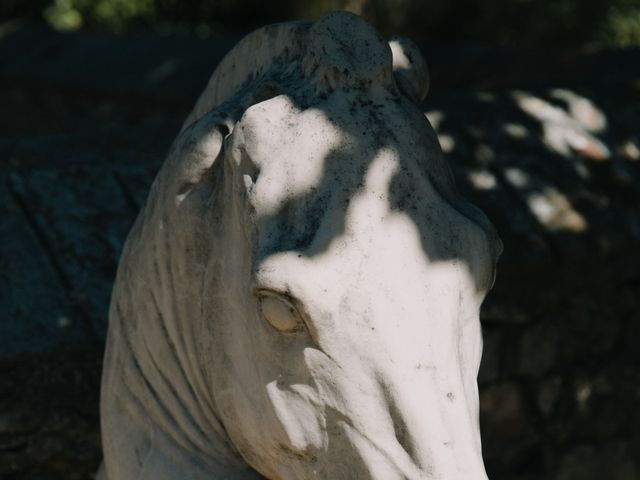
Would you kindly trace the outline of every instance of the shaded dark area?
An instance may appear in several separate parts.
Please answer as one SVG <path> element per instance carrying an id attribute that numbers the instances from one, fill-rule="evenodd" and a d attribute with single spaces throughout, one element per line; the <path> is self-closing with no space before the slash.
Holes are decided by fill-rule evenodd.
<path id="1" fill-rule="evenodd" d="M 433 88 L 424 105 L 463 193 L 484 210 L 496 226 L 506 246 L 495 287 L 482 310 L 485 350 L 480 374 L 483 445 L 491 479 L 634 479 L 640 477 L 640 369 L 640 249 L 640 54 L 636 51 L 535 50 L 426 46 L 425 54 L 432 70 Z M 98 394 L 102 346 L 110 291 L 122 242 L 171 143 L 216 62 L 240 38 L 236 35 L 210 35 L 206 40 L 187 35 L 161 36 L 135 33 L 119 36 L 98 32 L 61 35 L 29 26 L 0 37 L 0 164 L 1 233 L 0 259 L 0 479 L 91 479 L 99 460 Z"/>
<path id="2" fill-rule="evenodd" d="M 219 31 L 248 31 L 265 24 L 296 19 L 315 20 L 325 11 L 346 9 L 362 16 L 385 35 L 404 34 L 418 40 L 440 43 L 469 42 L 506 46 L 558 46 L 590 44 L 604 46 L 621 46 L 640 45 L 640 0 L 634 0 L 518 0 L 461 0 L 454 2 L 443 0 L 412 1 L 408 0 L 310 0 L 303 2 L 284 0 L 261 2 L 257 0 L 25 0 L 5 0 L 0 7 L 0 21 L 17 19 L 31 23 L 47 23 L 60 30 L 96 30 L 122 32 L 141 29 L 158 32 L 190 32 L 203 37 Z"/>
<path id="3" fill-rule="evenodd" d="M 98 392 L 99 387 L 101 359 L 93 349 L 14 356 L 11 361 L 0 363 L 0 479 L 91 479 L 101 456 L 98 448 L 99 442 Z"/>

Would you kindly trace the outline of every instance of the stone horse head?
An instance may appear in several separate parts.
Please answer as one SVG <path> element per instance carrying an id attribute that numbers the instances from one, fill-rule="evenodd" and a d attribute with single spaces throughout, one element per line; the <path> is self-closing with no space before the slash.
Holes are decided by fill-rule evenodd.
<path id="1" fill-rule="evenodd" d="M 416 47 L 401 38 L 388 43 L 358 16 L 334 12 L 313 23 L 291 23 L 265 27 L 242 40 L 219 65 L 171 149 L 125 245 L 113 293 L 101 399 L 102 430 L 105 461 L 102 475 L 111 480 L 158 479 L 485 479 L 478 423 L 477 373 L 482 347 L 478 310 L 492 282 L 500 243 L 485 215 L 459 197 L 433 131 L 417 104 L 428 88 L 427 69 Z"/>

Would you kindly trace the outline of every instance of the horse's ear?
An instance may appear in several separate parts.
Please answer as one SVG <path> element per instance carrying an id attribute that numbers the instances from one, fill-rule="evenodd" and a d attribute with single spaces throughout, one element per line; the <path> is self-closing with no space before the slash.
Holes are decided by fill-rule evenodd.
<path id="1" fill-rule="evenodd" d="M 187 193 L 193 186 L 203 183 L 208 176 L 211 168 L 216 160 L 222 153 L 224 139 L 233 128 L 233 122 L 226 113 L 218 110 L 213 110 L 192 123 L 181 132 L 174 142 L 162 170 L 162 175 L 166 195 L 173 197 L 180 197 Z"/>
<path id="2" fill-rule="evenodd" d="M 416 102 L 421 102 L 426 96 L 428 92 L 430 84 L 430 78 L 427 65 L 417 45 L 407 38 L 401 37 L 392 37 L 389 42 L 393 57 L 393 73 L 397 84 L 404 93 Z"/>
<path id="3" fill-rule="evenodd" d="M 275 64 L 298 57 L 304 48 L 304 36 L 310 25 L 303 22 L 291 22 L 267 26 L 257 30 L 246 37 L 233 48 L 218 65 L 192 111 L 183 124 L 180 134 L 173 144 L 169 157 L 163 167 L 164 188 L 168 194 L 182 197 L 194 185 L 206 180 L 206 174 L 223 151 L 225 137 L 231 133 L 236 123 L 249 106 L 278 94 L 278 86 L 262 82 L 257 90 L 251 89 L 251 84 Z"/>
<path id="4" fill-rule="evenodd" d="M 205 89 L 200 96 L 188 118 L 184 122 L 182 129 L 186 127 L 218 105 L 234 96 L 240 89 L 245 89 L 255 80 L 277 63 L 285 63 L 302 55 L 306 42 L 306 34 L 311 24 L 307 22 L 287 22 L 262 27 L 243 38 L 220 62 L 211 76 Z"/>

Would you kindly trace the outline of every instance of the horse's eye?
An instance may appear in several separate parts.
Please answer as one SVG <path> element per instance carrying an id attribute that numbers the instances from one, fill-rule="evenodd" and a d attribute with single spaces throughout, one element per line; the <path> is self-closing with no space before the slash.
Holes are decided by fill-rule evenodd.
<path id="1" fill-rule="evenodd" d="M 264 317 L 272 327 L 281 332 L 295 332 L 304 329 L 304 322 L 297 308 L 287 299 L 281 295 L 270 291 L 260 291 L 258 294 L 262 313 Z"/>

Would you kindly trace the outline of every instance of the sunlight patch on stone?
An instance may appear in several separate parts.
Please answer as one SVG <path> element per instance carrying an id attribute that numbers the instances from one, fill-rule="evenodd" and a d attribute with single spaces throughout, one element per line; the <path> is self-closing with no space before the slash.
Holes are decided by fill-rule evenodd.
<path id="1" fill-rule="evenodd" d="M 555 89 L 550 92 L 551 97 L 565 101 L 568 105 L 568 110 L 570 115 L 587 130 L 594 133 L 600 133 L 607 129 L 607 119 L 603 112 L 596 107 L 592 101 L 587 98 L 569 90 L 563 89 Z"/>
<path id="2" fill-rule="evenodd" d="M 433 110 L 435 111 L 430 111 L 425 113 L 425 115 L 430 123 L 433 127 L 437 131 L 441 124 L 444 119 L 444 115 L 442 111 Z"/>
<path id="3" fill-rule="evenodd" d="M 521 169 L 516 167 L 509 167 L 504 170 L 504 175 L 508 182 L 513 186 L 519 188 L 523 188 L 529 185 L 530 182 L 528 174 Z"/>
<path id="4" fill-rule="evenodd" d="M 522 139 L 526 138 L 529 134 L 525 126 L 517 123 L 506 122 L 502 127 L 506 134 L 515 139 Z"/>
<path id="5" fill-rule="evenodd" d="M 562 156 L 569 158 L 576 152 L 594 161 L 601 161 L 609 159 L 611 154 L 607 146 L 591 133 L 603 128 L 606 124 L 602 119 L 598 120 L 596 113 L 590 124 L 590 130 L 583 125 L 590 122 L 584 121 L 579 121 L 572 115 L 577 115 L 587 108 L 584 101 L 578 106 L 574 106 L 572 112 L 568 112 L 540 98 L 521 92 L 514 92 L 512 96 L 522 111 L 541 123 L 543 130 L 543 141 L 550 150 Z M 578 96 L 567 96 L 565 91 L 561 91 L 565 93 L 564 98 L 573 99 Z"/>
<path id="6" fill-rule="evenodd" d="M 497 182 L 496 178 L 492 173 L 487 170 L 475 170 L 469 172 L 468 176 L 469 180 L 473 186 L 479 190 L 491 190 L 497 188 Z"/>
<path id="7" fill-rule="evenodd" d="M 441 148 L 444 153 L 451 153 L 455 148 L 455 141 L 453 137 L 449 135 L 445 134 L 439 134 L 438 137 Z"/>
<path id="8" fill-rule="evenodd" d="M 585 231 L 587 227 L 587 223 L 584 217 L 573 208 L 566 196 L 554 188 L 546 186 L 542 192 L 531 193 L 527 198 L 527 203 L 530 210 L 538 220 L 542 224 L 548 229 L 554 231 L 559 231 L 563 230 L 577 232 L 581 232 Z"/>

